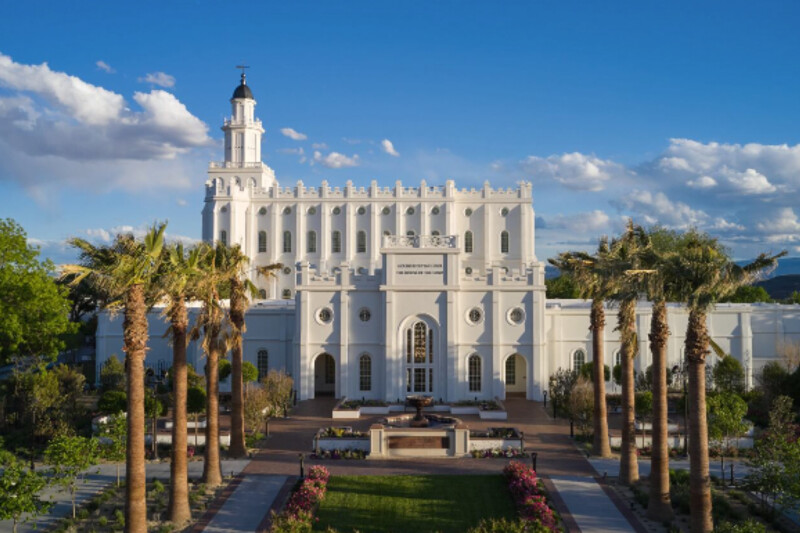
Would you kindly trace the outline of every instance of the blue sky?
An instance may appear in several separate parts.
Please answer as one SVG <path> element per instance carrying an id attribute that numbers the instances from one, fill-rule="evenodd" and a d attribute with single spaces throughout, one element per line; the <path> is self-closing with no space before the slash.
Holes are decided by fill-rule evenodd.
<path id="1" fill-rule="evenodd" d="M 373 178 L 382 184 L 456 181 L 458 186 L 511 186 L 520 180 L 533 181 L 537 222 L 537 255 L 543 260 L 560 250 L 591 247 L 599 235 L 619 232 L 627 215 L 644 224 L 660 223 L 674 228 L 698 227 L 719 236 L 740 259 L 768 250 L 800 255 L 800 31 L 800 6 L 795 2 L 549 2 L 499 3 L 447 2 L 239 2 L 232 4 L 217 2 L 80 2 L 6 2 L 0 20 L 0 182 L 0 216 L 16 218 L 48 256 L 58 261 L 71 257 L 62 240 L 75 234 L 103 242 L 121 228 L 138 228 L 167 218 L 171 235 L 198 239 L 207 161 L 221 159 L 220 126 L 239 76 L 234 66 L 244 61 L 266 130 L 263 157 L 283 184 L 328 182 L 366 184 Z M 306 138 L 295 141 L 281 132 L 288 127 Z M 397 156 L 386 152 L 382 140 L 389 140 Z"/>

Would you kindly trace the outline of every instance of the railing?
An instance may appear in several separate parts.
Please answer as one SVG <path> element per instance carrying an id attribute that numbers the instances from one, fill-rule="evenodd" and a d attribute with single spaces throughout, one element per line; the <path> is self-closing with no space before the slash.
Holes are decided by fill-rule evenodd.
<path id="1" fill-rule="evenodd" d="M 213 161 L 209 163 L 209 168 L 253 168 L 258 169 L 262 168 L 264 164 L 260 162 L 215 162 Z"/>
<path id="2" fill-rule="evenodd" d="M 452 235 L 448 236 L 432 235 L 409 236 L 395 235 L 388 235 L 384 237 L 384 247 L 389 248 L 457 248 L 457 243 L 456 236 Z"/>
<path id="3" fill-rule="evenodd" d="M 230 118 L 225 118 L 223 121 L 224 126 L 233 125 L 240 126 L 244 125 L 261 127 L 262 125 L 261 120 L 237 120 Z"/>

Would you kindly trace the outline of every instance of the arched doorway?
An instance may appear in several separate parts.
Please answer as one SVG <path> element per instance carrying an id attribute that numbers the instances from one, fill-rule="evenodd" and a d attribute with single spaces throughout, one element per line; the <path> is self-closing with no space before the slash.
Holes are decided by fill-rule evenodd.
<path id="1" fill-rule="evenodd" d="M 327 353 L 322 353 L 316 359 L 314 365 L 314 397 L 335 396 L 336 374 L 336 365 L 333 356 Z"/>
<path id="2" fill-rule="evenodd" d="M 505 366 L 505 375 L 506 397 L 520 397 L 524 398 L 526 393 L 527 379 L 527 369 L 525 360 L 520 354 L 516 353 L 511 355 L 506 359 Z"/>

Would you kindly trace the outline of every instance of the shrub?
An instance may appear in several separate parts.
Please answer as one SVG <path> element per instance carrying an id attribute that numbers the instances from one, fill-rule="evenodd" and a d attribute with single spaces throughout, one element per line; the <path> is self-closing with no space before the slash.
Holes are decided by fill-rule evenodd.
<path id="1" fill-rule="evenodd" d="M 88 519 L 90 515 L 90 511 L 85 508 L 84 508 L 77 510 L 76 517 L 81 520 L 85 520 Z"/>
<path id="2" fill-rule="evenodd" d="M 535 523 L 527 522 L 521 519 L 511 520 L 503 518 L 491 518 L 482 520 L 478 525 L 468 530 L 468 533 L 546 533 L 551 530 L 539 523 Z"/>
<path id="3" fill-rule="evenodd" d="M 154 494 L 159 494 L 164 492 L 165 488 L 163 484 L 160 480 L 156 479 L 155 479 L 152 484 L 152 490 Z"/>
<path id="4" fill-rule="evenodd" d="M 125 517 L 124 512 L 120 509 L 116 509 L 114 512 L 114 516 L 116 521 L 118 525 L 124 528 L 125 526 Z"/>
<path id="5" fill-rule="evenodd" d="M 752 519 L 749 519 L 743 522 L 731 522 L 725 521 L 717 524 L 715 531 L 718 533 L 766 533 L 766 526 L 757 521 Z"/>
<path id="6" fill-rule="evenodd" d="M 508 483 L 509 489 L 522 518 L 527 521 L 533 523 L 538 522 L 548 530 L 556 531 L 556 519 L 554 513 L 547 504 L 546 499 L 540 488 L 536 473 L 530 468 L 517 461 L 512 461 L 502 470 Z"/>
<path id="7" fill-rule="evenodd" d="M 127 407 L 127 397 L 125 392 L 117 390 L 108 390 L 102 394 L 98 402 L 98 410 L 104 414 L 115 415 L 126 411 Z"/>
<path id="8" fill-rule="evenodd" d="M 103 516 L 101 516 L 98 520 L 98 525 L 100 525 L 102 527 L 106 527 L 108 523 L 108 521 L 107 517 Z"/>

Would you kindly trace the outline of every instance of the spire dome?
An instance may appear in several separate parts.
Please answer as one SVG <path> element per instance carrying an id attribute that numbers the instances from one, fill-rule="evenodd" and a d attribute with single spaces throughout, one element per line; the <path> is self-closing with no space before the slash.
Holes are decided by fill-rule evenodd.
<path id="1" fill-rule="evenodd" d="M 233 94 L 232 99 L 249 99 L 254 100 L 254 97 L 250 88 L 246 84 L 246 76 L 243 70 L 241 77 L 241 81 L 239 86 L 235 90 Z"/>

